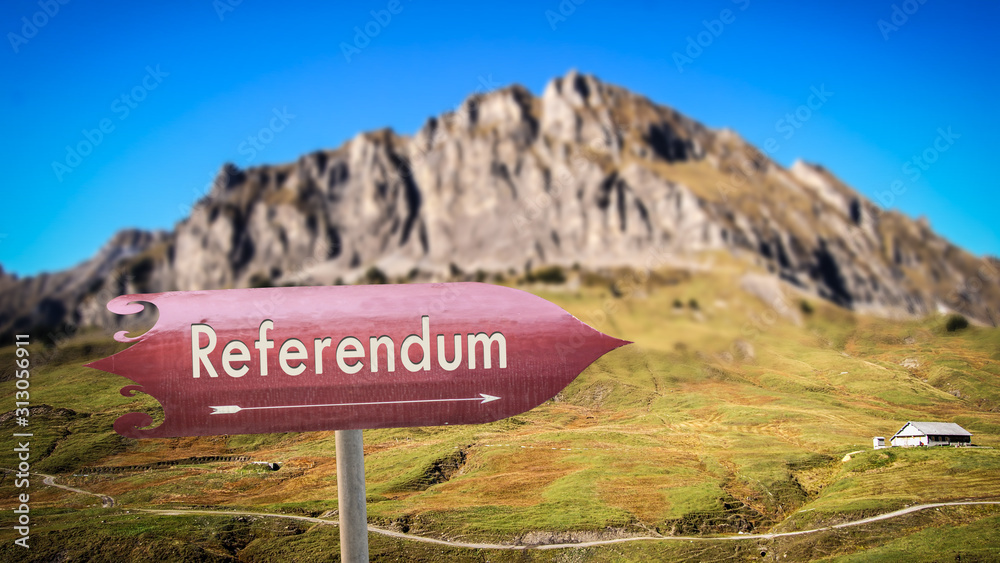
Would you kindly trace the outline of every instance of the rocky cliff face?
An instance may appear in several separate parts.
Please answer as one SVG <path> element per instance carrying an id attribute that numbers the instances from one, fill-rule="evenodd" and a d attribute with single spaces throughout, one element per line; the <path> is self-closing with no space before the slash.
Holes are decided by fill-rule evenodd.
<path id="1" fill-rule="evenodd" d="M 294 163 L 243 169 L 224 165 L 210 192 L 171 233 L 122 232 L 91 260 L 69 271 L 20 280 L 0 273 L 0 333 L 67 322 L 87 325 L 102 320 L 104 297 L 124 292 L 206 289 L 268 284 L 322 284 L 356 280 L 373 265 L 388 275 L 440 280 L 453 270 L 503 272 L 548 264 L 643 267 L 651 256 L 681 257 L 704 250 L 727 250 L 801 288 L 847 307 L 882 314 L 920 315 L 947 308 L 993 323 L 1000 300 L 998 261 L 978 259 L 938 236 L 923 222 L 881 210 L 820 166 L 799 162 L 786 170 L 729 130 L 714 131 L 666 107 L 590 76 L 572 72 L 551 82 L 539 98 L 518 85 L 468 98 L 457 111 L 430 119 L 410 138 L 386 130 L 360 134 L 339 148 L 307 154 Z"/>
<path id="2" fill-rule="evenodd" d="M 98 304 L 99 300 L 106 301 L 136 287 L 127 281 L 132 276 L 122 270 L 122 264 L 129 264 L 141 277 L 148 274 L 142 269 L 146 263 L 152 268 L 153 261 L 135 260 L 150 248 L 161 246 L 170 239 L 170 234 L 162 232 L 147 232 L 133 229 L 119 232 L 101 248 L 94 257 L 71 269 L 52 274 L 47 273 L 23 279 L 0 270 L 0 341 L 6 342 L 13 334 L 28 332 L 36 339 L 57 340 L 66 333 L 67 324 L 74 328 L 84 318 L 95 319 L 104 312 L 96 312 L 104 306 Z"/>

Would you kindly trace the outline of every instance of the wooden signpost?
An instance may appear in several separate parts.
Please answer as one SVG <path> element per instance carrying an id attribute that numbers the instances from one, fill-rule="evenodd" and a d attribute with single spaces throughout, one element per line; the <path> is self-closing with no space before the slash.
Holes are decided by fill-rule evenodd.
<path id="1" fill-rule="evenodd" d="M 127 413 L 114 422 L 116 433 L 134 438 L 336 430 L 340 526 L 343 561 L 367 561 L 367 534 L 361 429 L 485 423 L 523 413 L 553 397 L 599 356 L 628 343 L 596 331 L 550 302 L 520 290 L 477 283 L 268 288 L 125 295 L 108 302 L 108 310 L 123 315 L 140 313 L 148 302 L 156 307 L 160 316 L 152 329 L 137 338 L 118 332 L 115 340 L 136 343 L 122 352 L 87 365 L 136 381 L 120 391 L 126 397 L 140 391 L 157 398 L 164 410 L 164 421 L 157 427 L 146 413 Z"/>

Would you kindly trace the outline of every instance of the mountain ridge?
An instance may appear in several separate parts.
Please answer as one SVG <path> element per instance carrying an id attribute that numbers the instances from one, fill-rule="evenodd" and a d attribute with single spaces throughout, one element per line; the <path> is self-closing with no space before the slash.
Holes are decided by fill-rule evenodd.
<path id="1" fill-rule="evenodd" d="M 122 293 L 290 284 L 324 284 L 359 281 L 373 267 L 394 279 L 445 280 L 461 272 L 518 273 L 542 266 L 641 267 L 651 253 L 676 259 L 706 251 L 726 251 L 794 286 L 848 308 L 888 316 L 916 316 L 955 310 L 979 322 L 997 324 L 1000 263 L 993 257 L 978 259 L 935 233 L 927 223 L 877 206 L 823 167 L 799 161 L 786 169 L 729 129 L 711 129 L 673 109 L 591 76 L 572 71 L 551 81 L 539 97 L 518 84 L 470 96 L 455 110 L 430 119 L 411 137 L 386 129 L 361 133 L 334 149 L 313 151 L 293 162 L 240 169 L 229 163 L 221 168 L 210 191 L 171 232 L 120 231 L 91 259 L 71 269 L 22 279 L 0 272 L 0 336 L 27 330 L 115 322 L 99 302 Z"/>

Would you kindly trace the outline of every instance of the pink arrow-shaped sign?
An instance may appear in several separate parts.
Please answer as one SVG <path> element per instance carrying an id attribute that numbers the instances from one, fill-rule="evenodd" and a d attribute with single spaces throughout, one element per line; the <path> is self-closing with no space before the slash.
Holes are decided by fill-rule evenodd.
<path id="1" fill-rule="evenodd" d="M 628 342 L 599 333 L 549 301 L 516 289 L 476 283 L 303 287 L 156 293 L 120 296 L 108 303 L 108 309 L 119 314 L 136 314 L 152 303 L 160 314 L 153 328 L 137 338 L 116 333 L 116 340 L 135 343 L 128 349 L 87 365 L 136 381 L 120 391 L 127 397 L 140 390 L 156 398 L 164 408 L 164 422 L 157 427 L 146 413 L 127 413 L 114 422 L 115 431 L 129 437 L 162 437 L 486 423 L 519 414 L 553 397 L 598 357 Z"/>

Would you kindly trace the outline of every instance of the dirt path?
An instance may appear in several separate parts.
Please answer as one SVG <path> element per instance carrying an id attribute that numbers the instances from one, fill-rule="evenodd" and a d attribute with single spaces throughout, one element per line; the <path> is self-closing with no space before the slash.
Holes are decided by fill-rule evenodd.
<path id="1" fill-rule="evenodd" d="M 56 483 L 54 476 L 38 473 L 37 475 L 43 476 L 43 484 L 81 494 L 95 496 L 101 499 L 103 508 L 112 508 L 115 506 L 115 502 L 113 498 L 109 496 L 95 493 L 72 487 Z"/>
<path id="2" fill-rule="evenodd" d="M 41 476 L 44 484 L 69 491 L 81 494 L 93 496 L 101 498 L 103 508 L 113 508 L 116 504 L 112 497 L 56 483 L 55 476 L 39 473 L 32 473 L 32 475 Z M 0 468 L 0 470 L 9 473 L 16 473 L 15 469 L 5 468 Z"/>
<path id="3" fill-rule="evenodd" d="M 533 549 L 542 550 L 591 547 L 638 541 L 721 541 L 767 539 L 804 535 L 836 529 L 857 526 L 894 518 L 923 510 L 947 506 L 980 505 L 1000 505 L 1000 501 L 963 501 L 922 504 L 880 515 L 826 527 L 790 532 L 755 534 L 745 534 L 707 537 L 693 536 L 642 536 L 585 542 L 532 545 L 476 543 L 442 540 L 398 532 L 370 525 L 368 527 L 369 532 L 401 539 L 453 547 L 476 549 L 518 550 Z M 137 509 L 150 514 L 177 516 L 190 515 L 213 515 L 269 517 L 290 519 L 325 525 L 337 526 L 337 521 L 313 517 L 283 514 L 236 511 L 185 509 Z"/>
<path id="4" fill-rule="evenodd" d="M 803 535 L 862 525 L 898 517 L 928 509 L 949 506 L 982 505 L 1000 505 L 1000 501 L 959 501 L 922 504 L 875 516 L 820 528 L 789 532 L 716 536 L 643 536 L 573 543 L 559 543 L 530 545 L 477 543 L 443 540 L 409 534 L 369 525 L 369 532 L 400 539 L 453 547 L 476 549 L 518 550 L 533 549 L 541 550 L 591 547 L 638 541 L 720 541 L 770 539 Z M 169 516 L 217 515 L 280 518 L 302 521 L 322 525 L 338 526 L 338 520 L 285 514 L 219 510 L 187 509 L 182 508 L 168 509 L 157 509 L 139 508 L 134 510 L 150 514 Z M 77 493 L 100 497 L 105 508 L 115 507 L 115 500 L 111 497 L 56 483 L 53 475 L 37 474 L 42 476 L 44 484 Z"/>

